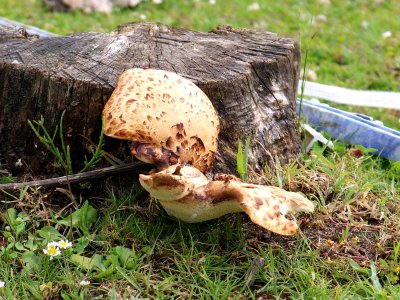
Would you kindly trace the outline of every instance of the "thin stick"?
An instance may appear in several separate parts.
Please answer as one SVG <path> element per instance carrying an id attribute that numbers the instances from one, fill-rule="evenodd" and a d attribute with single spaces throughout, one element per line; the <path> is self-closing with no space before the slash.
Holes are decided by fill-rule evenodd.
<path id="1" fill-rule="evenodd" d="M 141 169 L 148 164 L 141 162 L 133 162 L 133 163 L 103 168 L 81 173 L 71 175 L 41 180 L 37 180 L 26 182 L 18 183 L 14 183 L 0 184 L 0 190 L 7 191 L 19 190 L 25 187 L 42 187 L 47 188 L 62 185 L 72 184 L 95 179 L 112 175 Z"/>

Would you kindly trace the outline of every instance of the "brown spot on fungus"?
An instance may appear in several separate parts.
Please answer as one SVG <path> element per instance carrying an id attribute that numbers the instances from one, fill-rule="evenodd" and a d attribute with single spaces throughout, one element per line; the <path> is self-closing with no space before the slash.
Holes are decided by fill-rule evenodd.
<path id="1" fill-rule="evenodd" d="M 255 197 L 254 200 L 255 200 L 254 207 L 255 209 L 259 209 L 263 204 L 262 198 L 261 200 L 259 197 Z"/>
<path id="2" fill-rule="evenodd" d="M 173 145 L 173 141 L 172 137 L 168 137 L 168 138 L 166 142 L 166 146 L 169 148 L 171 148 Z"/>
<path id="3" fill-rule="evenodd" d="M 177 132 L 175 136 L 177 141 L 181 141 L 184 137 L 184 135 L 182 133 L 178 132 L 178 134 Z"/>
<path id="4" fill-rule="evenodd" d="M 115 131 L 115 135 L 121 138 L 124 138 L 129 137 L 129 132 L 127 130 L 123 129 L 120 130 L 116 132 Z"/>
<path id="5" fill-rule="evenodd" d="M 196 141 L 192 144 L 192 147 L 191 145 L 192 150 L 199 151 L 204 151 L 205 147 L 203 141 L 197 136 L 193 136 L 190 138 Z"/>
<path id="6" fill-rule="evenodd" d="M 181 121 L 181 123 L 179 123 L 175 125 L 176 127 L 179 131 L 183 131 L 184 129 L 184 125 Z"/>

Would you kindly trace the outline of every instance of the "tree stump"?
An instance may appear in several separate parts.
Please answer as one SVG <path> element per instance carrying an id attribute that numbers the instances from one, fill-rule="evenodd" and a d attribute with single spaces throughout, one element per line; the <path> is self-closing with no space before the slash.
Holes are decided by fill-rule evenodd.
<path id="1" fill-rule="evenodd" d="M 70 146 L 74 162 L 83 161 L 83 149 L 88 149 L 97 141 L 101 130 L 101 111 L 112 92 L 120 74 L 125 70 L 132 67 L 162 69 L 177 73 L 193 81 L 207 94 L 218 112 L 221 120 L 221 130 L 218 155 L 213 168 L 214 172 L 236 173 L 236 157 L 238 141 L 251 137 L 249 163 L 254 170 L 259 171 L 267 164 L 273 165 L 276 158 L 283 164 L 296 159 L 299 153 L 299 138 L 296 126 L 295 101 L 298 81 L 299 47 L 295 41 L 272 33 L 240 29 L 222 26 L 208 33 L 197 32 L 151 23 L 130 23 L 121 26 L 113 33 L 83 33 L 38 39 L 12 27 L 0 26 L 0 162 L 13 172 L 17 172 L 16 165 L 24 166 L 18 171 L 45 174 L 54 159 L 41 145 L 28 125 L 27 120 L 37 120 L 44 116 L 46 126 L 51 133 L 59 123 L 61 114 L 65 109 L 64 129 L 66 141 Z M 106 139 L 106 150 L 118 156 L 128 142 Z"/>

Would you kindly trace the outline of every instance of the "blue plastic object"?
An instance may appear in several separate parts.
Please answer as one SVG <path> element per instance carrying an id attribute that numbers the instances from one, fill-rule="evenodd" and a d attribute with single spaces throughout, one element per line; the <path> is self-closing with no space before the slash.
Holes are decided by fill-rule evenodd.
<path id="1" fill-rule="evenodd" d="M 382 122 L 373 120 L 371 117 L 359 114 L 351 113 L 330 107 L 329 105 L 311 102 L 303 99 L 301 107 L 302 111 L 302 115 L 306 123 L 313 125 L 319 131 L 324 131 L 331 135 L 334 139 L 345 141 L 352 145 L 361 145 L 366 148 L 373 148 L 377 149 L 376 154 L 388 159 L 395 161 L 400 161 L 400 132 L 384 126 Z M 300 108 L 300 100 L 297 100 L 297 113 L 299 116 Z"/>

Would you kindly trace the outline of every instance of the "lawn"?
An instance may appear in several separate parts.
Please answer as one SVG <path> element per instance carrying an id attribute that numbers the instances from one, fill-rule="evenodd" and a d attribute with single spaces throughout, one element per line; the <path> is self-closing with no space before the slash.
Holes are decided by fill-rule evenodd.
<path id="1" fill-rule="evenodd" d="M 292 164 L 264 174 L 266 182 L 304 193 L 317 207 L 313 215 L 301 215 L 298 219 L 303 232 L 293 237 L 282 237 L 260 229 L 243 214 L 230 215 L 206 223 L 186 224 L 168 216 L 155 201 L 150 201 L 137 182 L 135 174 L 55 190 L 23 189 L 18 194 L 0 193 L 0 279 L 5 285 L 0 288 L 0 299 L 134 299 L 400 299 L 400 165 L 368 154 L 365 148 L 363 157 L 355 157 L 348 145 L 335 140 L 335 148 L 331 152 L 316 144 L 311 153 L 303 155 L 304 166 Z M 317 82 L 359 89 L 400 91 L 400 21 L 400 4 L 395 1 L 259 1 L 259 10 L 248 9 L 255 1 L 216 1 L 215 5 L 205 1 L 165 1 L 161 4 L 145 1 L 134 9 L 115 9 L 110 16 L 78 12 L 62 13 L 48 12 L 40 0 L 1 0 L 0 15 L 59 34 L 87 31 L 111 32 L 121 23 L 136 21 L 155 21 L 199 31 L 208 31 L 221 24 L 271 31 L 300 41 L 303 59 L 308 52 L 307 68 L 316 72 Z M 361 109 L 395 128 L 400 130 L 400 115 L 398 111 L 378 109 Z M 73 243 L 53 258 L 49 242 L 69 239 Z"/>

